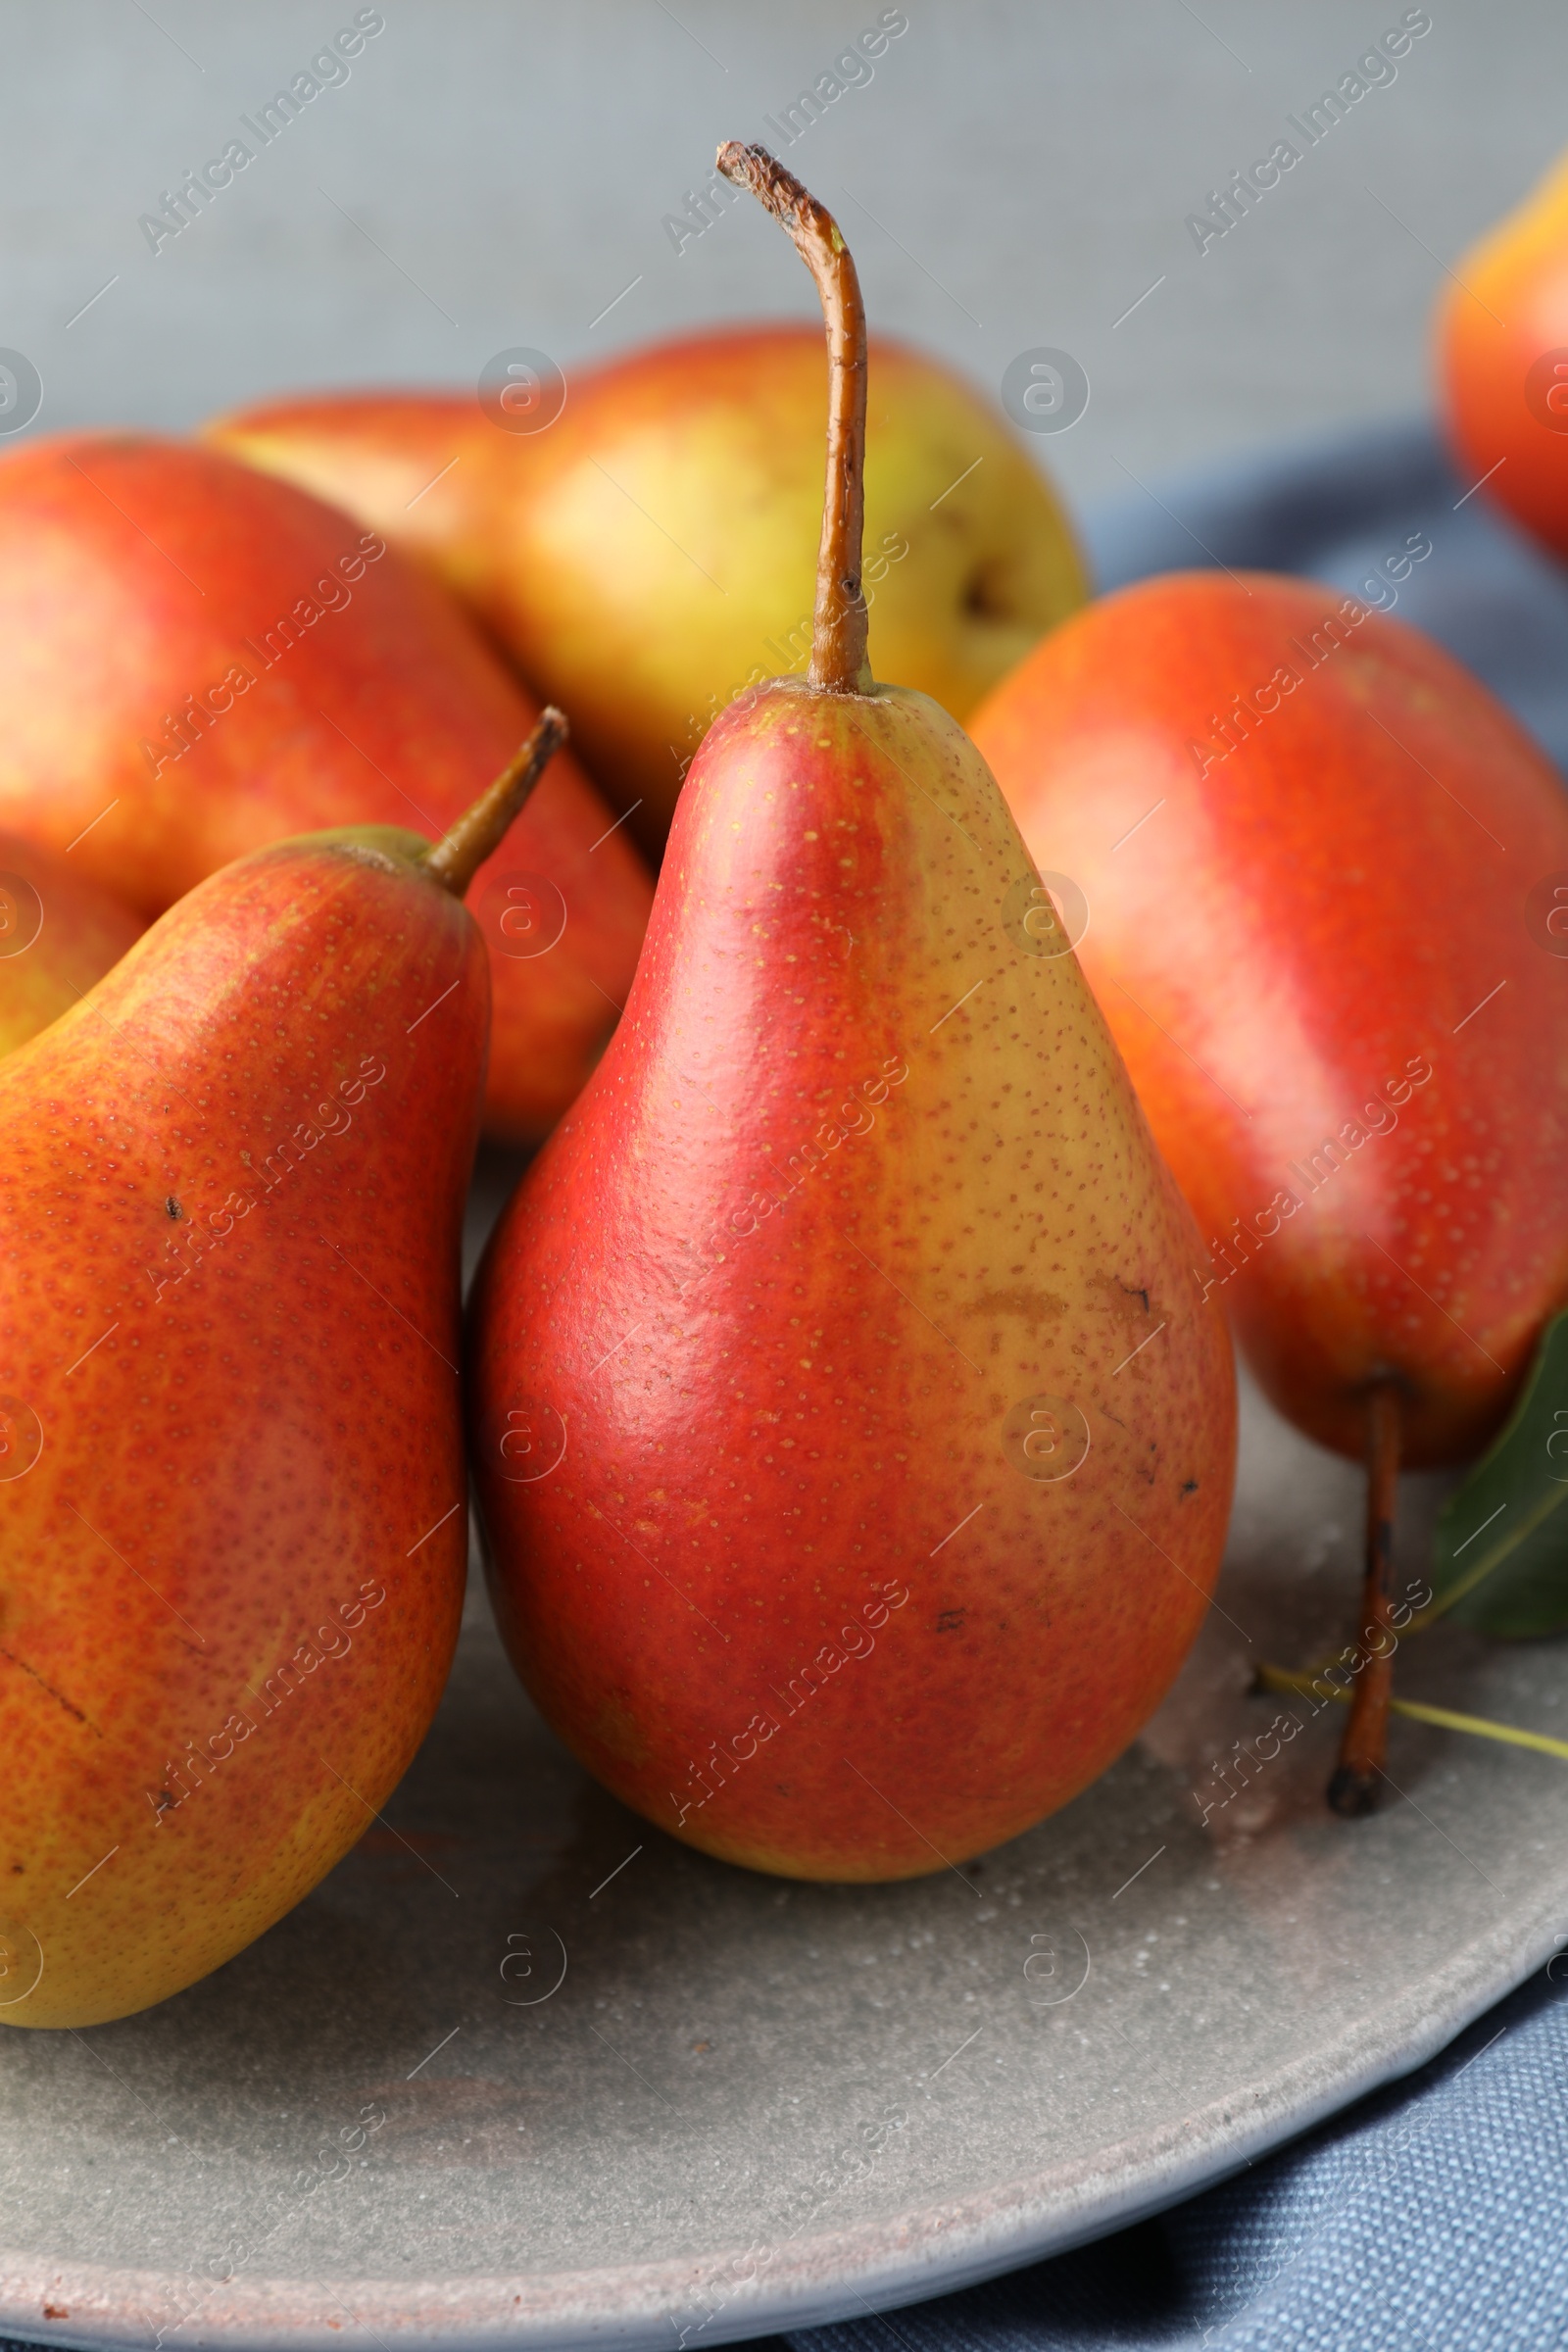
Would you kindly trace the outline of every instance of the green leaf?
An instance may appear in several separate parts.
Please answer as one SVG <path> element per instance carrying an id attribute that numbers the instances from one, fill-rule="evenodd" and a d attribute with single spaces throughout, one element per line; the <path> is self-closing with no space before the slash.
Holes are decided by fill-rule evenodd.
<path id="1" fill-rule="evenodd" d="M 1536 1638 L 1568 1629 L 1568 1312 L 1546 1326 L 1525 1387 L 1502 1433 L 1440 1513 L 1434 1545 L 1434 1603 L 1421 1614 L 1423 1623 L 1440 1614 L 1489 1635 L 1509 1639 Z"/>

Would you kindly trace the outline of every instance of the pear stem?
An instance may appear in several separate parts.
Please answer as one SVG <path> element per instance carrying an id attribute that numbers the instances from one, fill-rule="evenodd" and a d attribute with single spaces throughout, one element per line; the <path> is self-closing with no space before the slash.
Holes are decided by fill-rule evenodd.
<path id="1" fill-rule="evenodd" d="M 861 581 L 867 358 L 864 309 L 855 264 L 833 217 L 764 147 L 729 141 L 718 149 L 716 169 L 730 180 L 747 188 L 788 232 L 814 279 L 823 312 L 830 366 L 826 488 L 818 557 L 809 683 L 821 692 L 867 692 L 872 683 L 866 653 L 867 615 Z"/>
<path id="2" fill-rule="evenodd" d="M 567 739 L 568 725 L 562 711 L 547 706 L 529 736 L 496 779 L 426 855 L 426 869 L 454 896 L 463 899 L 478 867 L 493 854 L 534 789 L 550 760 Z"/>
<path id="3" fill-rule="evenodd" d="M 1393 1686 L 1395 1644 L 1390 1612 L 1393 1601 L 1393 1537 L 1401 1437 L 1399 1395 L 1394 1381 L 1385 1379 L 1373 1386 L 1369 1398 L 1367 1523 L 1360 1641 L 1367 1648 L 1367 1659 L 1359 1673 L 1338 1763 L 1326 1790 L 1329 1807 L 1348 1819 L 1371 1813 L 1381 1792 Z"/>

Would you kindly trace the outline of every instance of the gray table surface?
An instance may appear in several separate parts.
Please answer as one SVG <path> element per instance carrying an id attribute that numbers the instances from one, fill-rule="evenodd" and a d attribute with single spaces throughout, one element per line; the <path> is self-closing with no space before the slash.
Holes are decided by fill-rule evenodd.
<path id="1" fill-rule="evenodd" d="M 677 326 L 811 306 L 807 278 L 778 234 L 739 210 L 677 251 L 663 224 L 727 136 L 754 137 L 883 12 L 878 0 L 666 1 L 383 0 L 384 30 L 190 226 L 152 253 L 137 220 L 355 17 L 351 0 L 12 0 L 0 16 L 0 226 L 7 263 L 0 343 L 27 354 L 45 383 L 38 428 L 124 419 L 181 429 L 216 408 L 299 384 L 410 379 L 470 384 L 497 349 L 527 343 L 569 363 Z M 1424 405 L 1426 318 L 1446 264 L 1539 173 L 1561 143 L 1568 12 L 1546 0 L 1432 0 L 1433 28 L 1238 228 L 1199 255 L 1184 220 L 1233 168 L 1250 163 L 1403 12 L 1402 0 L 1317 0 L 1309 10 L 1271 0 L 907 0 L 907 28 L 790 151 L 790 162 L 844 211 L 877 322 L 925 342 L 990 389 L 1022 348 L 1066 347 L 1088 370 L 1094 393 L 1082 422 L 1043 447 L 1071 499 L 1091 498 L 1212 454 Z"/>

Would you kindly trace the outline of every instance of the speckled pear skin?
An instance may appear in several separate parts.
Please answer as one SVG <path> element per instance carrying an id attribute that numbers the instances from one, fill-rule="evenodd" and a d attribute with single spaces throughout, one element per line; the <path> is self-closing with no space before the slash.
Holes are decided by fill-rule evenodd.
<path id="1" fill-rule="evenodd" d="M 540 1708 L 592 1771 L 654 1823 L 721 1857 L 786 1875 L 853 1881 L 916 1876 L 997 1844 L 1068 1800 L 1126 1746 L 1177 1672 L 1216 1577 L 1232 1490 L 1236 1412 L 1229 1339 L 1193 1278 L 1197 1236 L 1073 955 L 1032 953 L 1018 917 L 1036 878 L 998 788 L 960 730 L 927 698 L 890 687 L 833 696 L 779 682 L 726 712 L 710 732 L 682 797 L 628 1010 L 590 1087 L 523 1181 L 492 1238 L 471 1308 L 469 1408 L 494 1595 L 509 1649 Z"/>
<path id="2" fill-rule="evenodd" d="M 489 996 L 486 953 L 469 913 L 415 863 L 423 843 L 388 832 L 282 844 L 229 865 L 178 903 L 74 1010 L 0 1067 L 0 2023 L 80 2027 L 142 2009 L 218 1967 L 292 1906 L 357 1841 L 414 1755 L 444 1686 L 458 1626 L 466 1564 L 465 1481 L 458 1397 L 459 1231 L 483 1085 Z"/>

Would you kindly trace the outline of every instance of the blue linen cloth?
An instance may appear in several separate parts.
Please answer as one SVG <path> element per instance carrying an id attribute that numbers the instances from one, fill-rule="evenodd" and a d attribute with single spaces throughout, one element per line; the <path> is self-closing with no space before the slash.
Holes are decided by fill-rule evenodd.
<path id="1" fill-rule="evenodd" d="M 1504 2001 L 1415 2076 L 1369 2097 L 1227 2183 L 1084 2248 L 920 2306 L 790 2335 L 793 2352 L 1561 2352 L 1568 2343 L 1568 1957 Z M 1366 578 L 1415 531 L 1427 534 L 1433 551 L 1398 588 L 1397 615 L 1432 634 L 1484 679 L 1568 771 L 1568 575 L 1453 476 L 1436 436 L 1426 425 L 1388 424 L 1142 492 L 1089 516 L 1085 536 L 1102 592 L 1153 572 L 1213 565 L 1299 572 L 1366 596 Z"/>
<path id="2" fill-rule="evenodd" d="M 1396 616 L 1423 629 L 1465 662 L 1532 730 L 1563 769 L 1568 766 L 1568 571 L 1497 514 L 1483 492 L 1456 478 L 1432 428 L 1406 422 L 1345 433 L 1156 486 L 1089 513 L 1083 532 L 1097 588 L 1102 594 L 1148 574 L 1187 568 L 1265 569 L 1309 575 L 1385 606 L 1395 592 Z M 1366 582 L 1418 530 L 1430 538 L 1433 552 L 1397 586 L 1369 595 Z"/>
<path id="3" fill-rule="evenodd" d="M 792 2352 L 1562 2352 L 1568 2337 L 1568 1983 L 1549 1984 L 1543 1973 L 1467 2031 L 1438 2059 L 1222 2185 L 1089 2246 L 922 2305 L 789 2335 Z"/>

